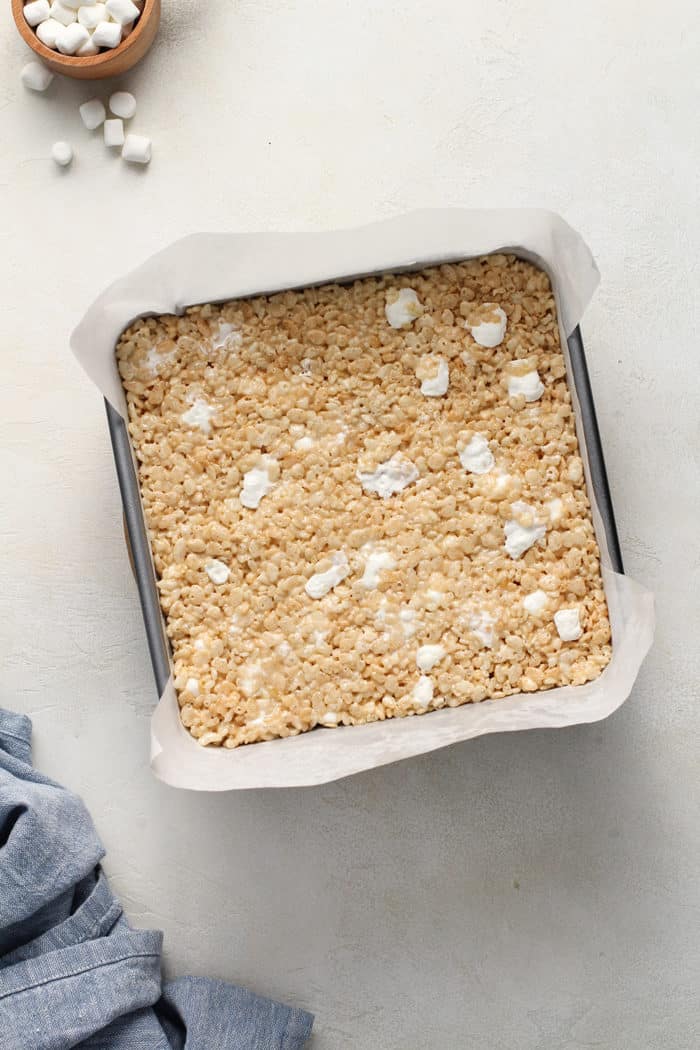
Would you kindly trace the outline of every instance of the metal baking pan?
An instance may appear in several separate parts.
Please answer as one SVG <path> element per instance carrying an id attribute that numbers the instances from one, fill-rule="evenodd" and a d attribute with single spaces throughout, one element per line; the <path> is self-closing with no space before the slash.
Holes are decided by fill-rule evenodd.
<path id="1" fill-rule="evenodd" d="M 132 564 L 137 584 L 158 695 L 162 695 L 170 675 L 170 651 L 160 607 L 155 574 L 139 490 L 136 468 L 125 419 L 105 400 L 109 430 L 121 495 L 127 536 Z M 590 480 L 602 519 L 612 566 L 617 573 L 624 573 L 623 564 L 583 344 L 579 326 L 568 339 L 572 379 L 580 407 L 580 420 L 584 431 L 590 468 Z"/>

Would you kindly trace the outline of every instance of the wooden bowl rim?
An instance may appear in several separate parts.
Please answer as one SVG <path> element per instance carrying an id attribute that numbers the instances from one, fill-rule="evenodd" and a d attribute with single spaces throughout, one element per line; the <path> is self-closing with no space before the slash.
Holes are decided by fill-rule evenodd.
<path id="1" fill-rule="evenodd" d="M 138 41 L 145 29 L 147 21 L 154 15 L 158 0 L 144 0 L 144 6 L 133 30 L 117 47 L 93 56 L 69 56 L 48 47 L 40 41 L 35 31 L 27 22 L 23 14 L 25 0 L 12 0 L 12 11 L 18 30 L 29 47 L 41 57 L 59 65 L 64 65 L 68 68 L 90 68 L 97 69 L 109 61 L 128 52 Z"/>

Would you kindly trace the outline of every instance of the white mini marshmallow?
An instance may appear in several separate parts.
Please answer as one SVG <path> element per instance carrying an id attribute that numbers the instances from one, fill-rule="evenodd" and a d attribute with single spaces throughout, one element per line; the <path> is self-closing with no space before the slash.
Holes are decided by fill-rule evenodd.
<path id="1" fill-rule="evenodd" d="M 457 451 L 462 466 L 467 472 L 482 475 L 491 471 L 494 466 L 495 462 L 486 437 L 479 433 L 473 435 L 467 445 Z"/>
<path id="2" fill-rule="evenodd" d="M 412 694 L 412 699 L 418 706 L 425 707 L 433 700 L 434 690 L 433 682 L 429 676 L 425 675 L 421 675 L 414 687 Z"/>
<path id="3" fill-rule="evenodd" d="M 50 17 L 55 20 L 60 22 L 64 27 L 76 21 L 77 17 L 76 11 L 68 7 L 59 0 L 54 0 L 50 9 Z"/>
<path id="4" fill-rule="evenodd" d="M 444 658 L 446 652 L 442 645 L 438 644 L 427 644 L 420 647 L 417 651 L 416 658 L 416 662 L 419 669 L 424 672 L 430 671 L 439 662 Z"/>
<path id="5" fill-rule="evenodd" d="M 399 291 L 397 299 L 385 305 L 385 317 L 392 328 L 400 329 L 413 323 L 422 313 L 422 307 L 414 289 L 404 288 Z"/>
<path id="6" fill-rule="evenodd" d="M 104 3 L 96 3 L 92 5 L 87 5 L 83 4 L 78 11 L 78 21 L 90 31 L 94 30 L 101 22 L 107 20 L 107 12 Z"/>
<path id="7" fill-rule="evenodd" d="M 88 130 L 94 130 L 104 122 L 106 115 L 106 111 L 102 102 L 98 99 L 94 98 L 82 104 L 79 108 L 80 114 L 84 124 Z"/>
<path id="8" fill-rule="evenodd" d="M 90 35 L 85 27 L 74 22 L 69 25 L 65 26 L 61 32 L 57 34 L 56 43 L 58 51 L 65 55 L 75 55 L 80 48 L 90 39 Z"/>
<path id="9" fill-rule="evenodd" d="M 147 164 L 151 161 L 152 149 L 151 141 L 148 137 L 133 134 L 127 134 L 122 152 L 122 158 L 127 161 L 134 163 Z"/>
<path id="10" fill-rule="evenodd" d="M 36 34 L 38 39 L 46 46 L 56 51 L 56 46 L 57 34 L 63 27 L 62 23 L 53 18 L 49 19 L 39 24 L 36 28 Z"/>
<path id="11" fill-rule="evenodd" d="M 436 358 L 426 354 L 419 363 L 417 375 L 421 382 L 421 393 L 428 397 L 441 397 L 446 394 L 449 384 L 449 367 L 447 361 L 441 357 Z"/>
<path id="12" fill-rule="evenodd" d="M 104 142 L 107 147 L 119 147 L 123 145 L 124 141 L 124 127 L 123 122 L 120 118 L 106 119 L 104 125 Z"/>
<path id="13" fill-rule="evenodd" d="M 517 560 L 531 547 L 546 535 L 546 526 L 537 522 L 534 509 L 522 501 L 516 501 L 511 506 L 512 512 L 518 516 L 506 521 L 504 526 L 505 538 L 505 549 L 512 559 Z"/>
<path id="14" fill-rule="evenodd" d="M 560 610 L 554 614 L 554 620 L 557 631 L 560 637 L 564 641 L 574 641 L 580 638 L 583 632 L 580 622 L 580 615 L 578 607 Z"/>
<path id="15" fill-rule="evenodd" d="M 109 15 L 112 20 L 122 26 L 134 21 L 140 14 L 139 8 L 130 0 L 106 0 L 106 7 Z"/>
<path id="16" fill-rule="evenodd" d="M 314 599 L 319 599 L 325 596 L 332 589 L 344 580 L 350 571 L 348 560 L 344 551 L 334 553 L 331 557 L 331 567 L 324 572 L 315 573 L 306 581 L 305 590 L 308 596 Z"/>
<path id="17" fill-rule="evenodd" d="M 51 14 L 48 0 L 34 0 L 23 7 L 23 13 L 26 21 L 33 28 L 42 22 L 47 20 Z"/>
<path id="18" fill-rule="evenodd" d="M 67 7 L 73 9 L 77 11 L 82 5 L 86 4 L 90 4 L 91 0 L 61 0 L 62 4 Z"/>
<path id="19" fill-rule="evenodd" d="M 222 585 L 226 583 L 230 575 L 230 569 L 224 563 L 217 559 L 213 559 L 205 565 L 205 571 L 212 582 L 216 585 Z"/>
<path id="20" fill-rule="evenodd" d="M 125 120 L 129 120 L 135 115 L 136 109 L 136 98 L 129 92 L 120 91 L 112 94 L 109 100 L 109 110 L 116 116 Z"/>
<path id="21" fill-rule="evenodd" d="M 466 324 L 465 326 L 470 332 L 476 343 L 485 348 L 493 348 L 501 344 L 505 335 L 507 324 L 507 316 L 500 306 L 492 303 L 483 304 L 497 316 L 497 321 L 484 321 L 474 325 Z"/>
<path id="22" fill-rule="evenodd" d="M 121 25 L 117 22 L 103 21 L 98 24 L 93 33 L 93 41 L 96 46 L 108 48 L 109 49 L 117 47 L 121 41 L 122 35 Z"/>
<path id="23" fill-rule="evenodd" d="M 46 90 L 54 78 L 53 74 L 43 65 L 38 62 L 31 62 L 24 66 L 21 72 L 21 79 L 24 86 L 31 90 L 38 92 L 42 92 Z"/>
<path id="24" fill-rule="evenodd" d="M 544 610 L 548 600 L 546 592 L 541 589 L 538 589 L 526 595 L 523 599 L 523 605 L 526 611 L 532 615 L 538 615 Z"/>
<path id="25" fill-rule="evenodd" d="M 533 402 L 538 400 L 544 392 L 545 388 L 541 381 L 537 370 L 533 370 L 523 375 L 510 375 L 508 379 L 508 391 L 509 397 L 515 397 L 521 394 L 524 396 L 526 402 Z"/>
<path id="26" fill-rule="evenodd" d="M 69 165 L 73 159 L 73 150 L 69 143 L 62 141 L 56 141 L 52 147 L 52 155 L 53 159 L 59 166 L 64 167 Z"/>
<path id="27" fill-rule="evenodd" d="M 77 51 L 77 55 L 81 57 L 89 57 L 94 56 L 100 53 L 99 49 L 93 42 L 92 38 L 91 38 L 83 44 Z"/>

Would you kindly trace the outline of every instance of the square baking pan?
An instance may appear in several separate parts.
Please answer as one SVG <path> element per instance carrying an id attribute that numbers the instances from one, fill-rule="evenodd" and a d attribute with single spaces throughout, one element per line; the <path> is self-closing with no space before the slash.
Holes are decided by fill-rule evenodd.
<path id="1" fill-rule="evenodd" d="M 141 604 L 149 651 L 159 698 L 163 693 L 171 674 L 170 648 L 161 611 L 154 567 L 140 493 L 135 461 L 125 419 L 105 400 L 109 430 L 122 501 L 126 537 Z M 567 379 L 573 385 L 579 405 L 578 419 L 583 429 L 590 471 L 589 479 L 602 520 L 612 569 L 621 575 L 624 570 L 589 376 L 580 328 L 576 327 L 568 340 L 570 370 Z"/>

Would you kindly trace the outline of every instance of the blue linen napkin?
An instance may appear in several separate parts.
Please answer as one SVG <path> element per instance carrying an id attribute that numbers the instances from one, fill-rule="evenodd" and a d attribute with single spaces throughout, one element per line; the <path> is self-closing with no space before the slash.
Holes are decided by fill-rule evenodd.
<path id="1" fill-rule="evenodd" d="M 301 1050 L 310 1035 L 313 1016 L 220 981 L 185 977 L 162 985 L 160 965 L 162 933 L 131 928 L 99 865 L 105 851 L 82 801 L 31 766 L 31 720 L 0 708 L 0 1050 L 66 1050 L 75 1046 L 89 1050 Z"/>

